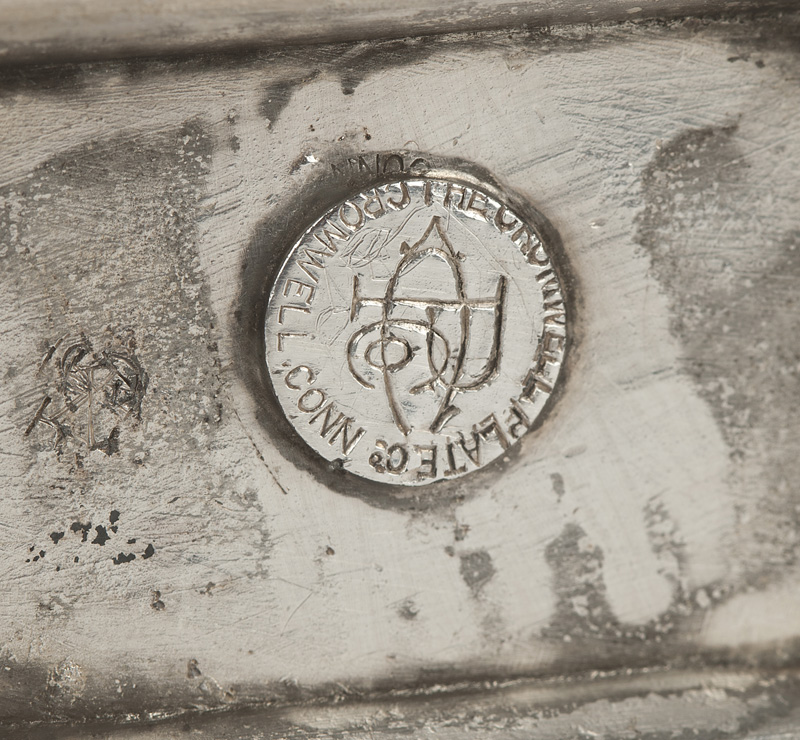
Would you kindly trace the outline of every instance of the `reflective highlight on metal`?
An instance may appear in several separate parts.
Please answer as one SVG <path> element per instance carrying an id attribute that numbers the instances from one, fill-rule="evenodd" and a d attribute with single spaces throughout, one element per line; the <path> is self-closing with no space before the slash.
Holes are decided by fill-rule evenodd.
<path id="1" fill-rule="evenodd" d="M 472 472 L 500 456 L 532 426 L 548 402 L 558 380 L 567 341 L 567 321 L 562 281 L 538 229 L 481 189 L 449 179 L 413 179 L 365 190 L 330 210 L 303 234 L 289 253 L 271 290 L 264 326 L 266 357 L 274 392 L 288 420 L 313 451 L 348 471 L 371 480 L 404 485 L 422 485 Z"/>

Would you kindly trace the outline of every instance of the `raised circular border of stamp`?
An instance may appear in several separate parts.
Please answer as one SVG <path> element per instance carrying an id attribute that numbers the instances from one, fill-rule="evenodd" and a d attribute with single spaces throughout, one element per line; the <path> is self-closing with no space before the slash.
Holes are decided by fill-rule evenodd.
<path id="1" fill-rule="evenodd" d="M 500 199 L 477 184 L 449 178 L 408 177 L 352 193 L 306 229 L 287 254 L 270 289 L 264 320 L 265 355 L 274 394 L 286 418 L 307 446 L 337 468 L 375 482 L 409 486 L 427 485 L 475 472 L 505 454 L 535 424 L 557 386 L 567 344 L 567 310 L 564 289 L 541 233 Z M 422 427 L 408 420 L 409 412 L 418 411 L 407 387 L 401 399 L 395 378 L 426 346 L 429 377 L 410 386 L 410 393 L 431 392 L 433 408 Z M 490 235 L 496 252 L 471 271 L 492 272 L 496 281 L 487 295 L 468 296 L 461 262 L 470 262 Z M 484 332 L 484 354 L 473 358 L 473 371 L 468 371 L 469 342 L 478 334 L 471 326 L 482 314 L 492 328 Z M 424 274 L 426 263 L 443 264 L 455 282 L 449 295 L 437 290 L 437 282 Z M 367 266 L 373 278 L 379 259 L 390 266 L 374 284 L 388 287 L 374 296 L 363 291 L 364 272 L 353 265 Z M 364 232 L 387 233 L 388 250 L 364 254 Z M 408 222 L 417 215 L 417 240 L 402 240 L 385 222 L 402 218 L 402 229 L 414 233 Z M 334 329 L 320 331 L 320 320 L 349 308 L 349 322 L 334 322 Z M 445 336 L 439 316 L 457 317 L 457 341 Z M 413 271 L 414 283 L 433 288 L 426 297 L 398 284 Z M 353 287 L 345 307 L 334 304 L 344 293 L 341 272 Z M 479 416 L 454 424 L 452 418 L 463 414 L 461 405 Z M 379 384 L 388 402 L 381 404 L 369 395 Z M 363 312 L 378 311 L 377 321 L 357 323 Z M 516 392 L 503 366 L 515 364 Z M 458 224 L 470 219 L 469 239 Z M 342 362 L 338 378 L 331 372 L 346 357 L 349 374 Z M 480 404 L 481 396 L 497 407 L 496 412 Z M 471 394 L 475 397 L 464 403 L 453 402 Z M 350 336 L 349 342 L 337 341 L 343 333 Z"/>
<path id="2" fill-rule="evenodd" d="M 279 486 L 291 493 L 296 480 L 313 481 L 327 489 L 357 498 L 377 508 L 411 511 L 437 510 L 450 507 L 471 498 L 479 492 L 502 486 L 502 479 L 528 458 L 525 451 L 547 432 L 544 422 L 565 407 L 560 399 L 567 391 L 573 364 L 579 356 L 583 333 L 580 282 L 554 224 L 532 204 L 534 192 L 524 197 L 496 179 L 492 172 L 470 160 L 405 149 L 362 153 L 338 147 L 329 157 L 317 153 L 314 162 L 297 170 L 284 182 L 281 197 L 270 200 L 242 256 L 240 290 L 231 315 L 234 369 L 247 396 L 239 397 L 248 405 L 237 411 L 255 448 Z M 346 471 L 338 460 L 328 461 L 313 450 L 284 416 L 265 362 L 264 322 L 270 293 L 288 253 L 312 223 L 357 192 L 396 181 L 422 178 L 444 179 L 479 188 L 510 207 L 543 238 L 564 291 L 566 315 L 570 328 L 565 344 L 559 382 L 520 444 L 512 445 L 507 452 L 467 476 L 433 482 L 424 486 L 397 486 L 378 480 L 369 480 Z"/>

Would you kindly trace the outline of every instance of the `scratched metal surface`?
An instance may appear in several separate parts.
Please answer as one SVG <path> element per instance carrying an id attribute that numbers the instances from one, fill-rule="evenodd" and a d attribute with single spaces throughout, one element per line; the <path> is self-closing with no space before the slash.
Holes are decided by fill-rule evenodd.
<path id="1" fill-rule="evenodd" d="M 0 546 L 0 722 L 10 738 L 29 721 L 130 721 L 265 704 L 276 707 L 250 721 L 235 713 L 192 728 L 209 737 L 332 736 L 422 731 L 446 734 L 638 737 L 695 729 L 707 736 L 788 736 L 798 696 L 792 670 L 798 657 L 798 275 L 800 271 L 798 17 L 773 17 L 629 23 L 496 32 L 167 60 L 138 60 L 3 71 L 0 87 L 0 295 Z M 433 495 L 423 489 L 401 496 L 357 485 L 299 453 L 267 410 L 253 343 L 264 280 L 298 234 L 341 197 L 375 180 L 393 153 L 408 164 L 419 156 L 492 179 L 496 189 L 529 202 L 551 221 L 569 261 L 575 320 L 561 397 L 541 426 L 523 438 L 518 453 Z M 124 731 L 128 736 L 169 737 L 178 725 Z"/>

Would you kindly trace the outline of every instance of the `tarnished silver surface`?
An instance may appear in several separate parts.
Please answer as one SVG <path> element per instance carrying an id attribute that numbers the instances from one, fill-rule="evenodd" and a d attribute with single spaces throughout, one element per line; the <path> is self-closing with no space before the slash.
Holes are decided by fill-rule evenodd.
<path id="1" fill-rule="evenodd" d="M 468 0 L 441 0 L 433 5 L 427 0 L 288 0 L 160 0 L 0 0 L 0 65 L 22 61 L 72 61 L 193 52 L 199 53 L 285 46 L 289 44 L 352 41 L 499 28 L 651 18 L 671 18 L 700 13 L 792 9 L 794 0 Z"/>
<path id="2" fill-rule="evenodd" d="M 566 346 L 566 306 L 556 268 L 535 227 L 480 189 L 457 181 L 402 180 L 360 192 L 327 212 L 292 248 L 271 290 L 265 323 L 266 356 L 275 392 L 285 413 L 304 440 L 323 457 L 360 476 L 389 483 L 419 485 L 462 475 L 482 467 L 503 453 L 531 427 L 554 392 Z"/>
<path id="3" fill-rule="evenodd" d="M 0 737 L 175 737 L 188 729 L 208 738 L 522 738 L 792 737 L 800 715 L 800 565 L 800 360 L 798 173 L 800 169 L 800 18 L 796 14 L 510 30 L 199 57 L 144 59 L 0 71 L 0 649 Z M 550 407 L 506 453 L 468 475 L 412 487 L 347 473 L 312 450 L 283 414 L 267 370 L 264 328 L 269 294 L 289 250 L 318 218 L 348 198 L 403 179 L 453 179 L 484 190 L 537 229 L 532 203 L 547 220 L 541 236 L 561 272 L 570 340 Z M 365 404 L 387 412 L 385 389 L 359 387 Z M 346 339 L 363 323 L 349 320 L 354 286 L 345 282 Z M 493 296 L 500 273 L 474 294 L 465 269 L 468 296 Z M 365 299 L 386 301 L 386 289 L 370 283 Z M 460 393 L 463 415 L 483 390 Z"/>

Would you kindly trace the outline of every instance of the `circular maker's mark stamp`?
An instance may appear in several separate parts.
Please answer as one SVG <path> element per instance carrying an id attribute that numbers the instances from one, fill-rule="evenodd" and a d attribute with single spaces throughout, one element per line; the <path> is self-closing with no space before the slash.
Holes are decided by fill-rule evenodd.
<path id="1" fill-rule="evenodd" d="M 290 251 L 271 289 L 264 326 L 267 365 L 276 397 L 290 423 L 306 443 L 322 457 L 359 476 L 381 482 L 405 485 L 422 485 L 463 475 L 482 467 L 502 454 L 534 424 L 556 386 L 564 355 L 567 333 L 564 289 L 539 230 L 506 205 L 475 186 L 443 179 L 410 179 L 368 189 L 338 205 L 307 229 Z"/>

